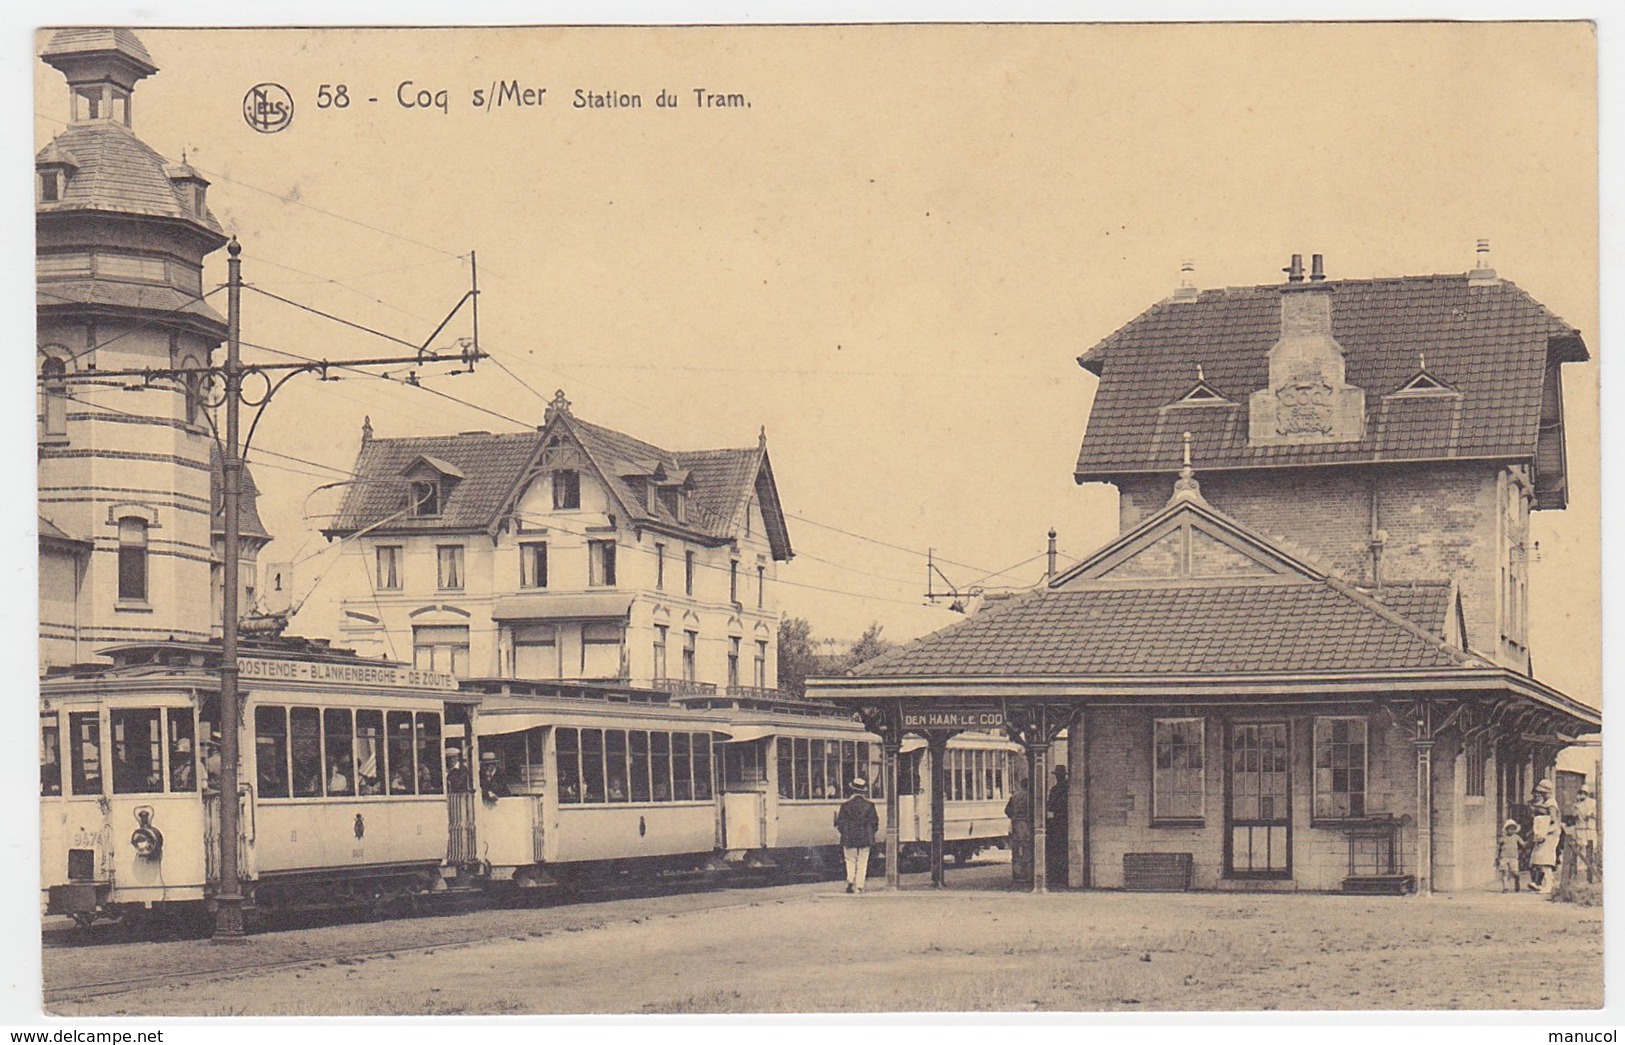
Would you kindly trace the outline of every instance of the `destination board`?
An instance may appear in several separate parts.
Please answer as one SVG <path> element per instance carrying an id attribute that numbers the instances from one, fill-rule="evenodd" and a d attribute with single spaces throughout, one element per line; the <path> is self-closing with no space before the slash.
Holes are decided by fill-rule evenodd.
<path id="1" fill-rule="evenodd" d="M 351 664 L 308 661 L 240 658 L 240 678 L 246 681 L 321 682 L 358 685 L 390 686 L 407 688 L 454 691 L 459 688 L 455 675 L 380 664 Z"/>
<path id="2" fill-rule="evenodd" d="M 905 710 L 902 714 L 902 724 L 905 730 L 932 729 L 990 730 L 1002 729 L 1006 721 L 1004 712 L 997 707 L 971 710 L 959 709 Z"/>

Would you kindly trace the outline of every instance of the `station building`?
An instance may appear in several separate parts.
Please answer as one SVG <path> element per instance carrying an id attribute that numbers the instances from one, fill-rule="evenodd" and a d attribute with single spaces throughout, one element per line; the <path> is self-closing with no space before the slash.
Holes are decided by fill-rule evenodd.
<path id="1" fill-rule="evenodd" d="M 793 554 L 763 434 L 752 447 L 673 452 L 577 417 L 560 391 L 535 432 L 380 438 L 365 424 L 351 487 L 327 537 L 349 541 L 348 565 L 324 584 L 337 597 L 312 601 L 295 619 L 301 630 L 332 636 L 367 655 L 385 655 L 464 678 L 594 681 L 657 689 L 682 697 L 721 693 L 772 697 L 777 677 L 776 567 Z"/>
<path id="2" fill-rule="evenodd" d="M 808 696 L 843 702 L 898 738 L 928 710 L 968 716 L 994 708 L 1031 754 L 1034 779 L 1045 780 L 1050 743 L 1065 730 L 1070 774 L 1065 836 L 1067 886 L 1384 891 L 1473 889 L 1492 884 L 1494 835 L 1574 736 L 1598 728 L 1601 711 L 1536 679 L 1528 639 L 1529 513 L 1567 506 L 1561 366 L 1589 359 L 1581 334 L 1492 270 L 1484 256 L 1468 274 L 1328 281 L 1318 255 L 1308 276 L 1295 256 L 1287 283 L 1204 291 L 1183 287 L 1084 353 L 1079 364 L 1100 379 L 1074 478 L 1119 489 L 1121 536 L 1033 591 L 860 666 L 848 677 L 810 681 Z M 1036 888 L 1050 884 L 1038 860 Z"/>

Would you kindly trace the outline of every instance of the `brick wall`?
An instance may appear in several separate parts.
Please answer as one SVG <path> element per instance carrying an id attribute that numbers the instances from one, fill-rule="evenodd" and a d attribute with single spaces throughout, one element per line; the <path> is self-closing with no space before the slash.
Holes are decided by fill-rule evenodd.
<path id="1" fill-rule="evenodd" d="M 1408 735 L 1396 729 L 1387 716 L 1356 706 L 1338 705 L 1311 712 L 1296 708 L 1278 713 L 1222 709 L 1168 710 L 1101 708 L 1087 711 L 1087 798 L 1091 883 L 1098 888 L 1120 888 L 1123 883 L 1123 855 L 1130 852 L 1191 853 L 1194 867 L 1193 886 L 1199 889 L 1291 889 L 1328 891 L 1340 889 L 1348 869 L 1348 841 L 1340 826 L 1313 824 L 1313 723 L 1315 714 L 1358 715 L 1368 720 L 1367 812 L 1412 817 L 1403 834 L 1404 872 L 1413 874 L 1417 868 L 1415 820 L 1415 751 Z M 1292 879 L 1284 882 L 1224 878 L 1224 742 L 1232 721 L 1284 721 L 1289 727 Z M 1151 827 L 1153 718 L 1203 716 L 1206 793 L 1203 824 L 1198 827 Z M 1436 828 L 1434 847 L 1451 869 L 1448 879 L 1436 876 L 1440 889 L 1479 887 L 1480 875 L 1467 869 L 1457 876 L 1450 848 L 1459 834 L 1470 847 L 1460 864 L 1466 869 L 1481 848 L 1477 824 L 1485 813 L 1460 812 L 1448 832 Z M 1453 781 L 1436 794 L 1436 804 L 1460 806 L 1461 802 L 1445 798 Z"/>
<path id="2" fill-rule="evenodd" d="M 1436 465 L 1388 465 L 1377 468 L 1314 469 L 1198 474 L 1203 495 L 1213 506 L 1293 550 L 1299 551 L 1352 584 L 1369 585 L 1372 580 L 1371 540 L 1371 485 L 1376 484 L 1379 525 L 1388 534 L 1382 557 L 1383 583 L 1455 579 L 1462 593 L 1469 643 L 1490 654 L 1501 649 L 1500 600 L 1503 567 L 1497 502 L 1499 467 L 1490 463 L 1465 463 Z M 1120 482 L 1120 525 L 1124 532 L 1167 504 L 1173 477 L 1131 477 Z"/>

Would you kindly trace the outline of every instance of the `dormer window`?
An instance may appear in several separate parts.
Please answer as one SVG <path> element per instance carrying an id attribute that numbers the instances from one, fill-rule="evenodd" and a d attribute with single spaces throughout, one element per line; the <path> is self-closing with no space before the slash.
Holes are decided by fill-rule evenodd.
<path id="1" fill-rule="evenodd" d="M 688 520 L 688 498 L 685 491 L 680 490 L 676 492 L 675 503 L 675 513 L 676 521 L 680 524 L 686 524 Z"/>
<path id="2" fill-rule="evenodd" d="M 658 487 L 652 477 L 645 482 L 645 508 L 648 514 L 652 516 L 656 514 L 658 498 Z"/>
<path id="3" fill-rule="evenodd" d="M 39 184 L 40 202 L 57 202 L 61 197 L 61 173 L 58 169 L 39 171 Z"/>
<path id="4" fill-rule="evenodd" d="M 441 514 L 441 486 L 440 482 L 424 481 L 413 481 L 410 486 L 413 515 L 417 517 L 433 517 Z"/>
<path id="5" fill-rule="evenodd" d="M 553 472 L 553 506 L 555 510 L 579 509 L 581 504 L 580 499 L 580 481 L 579 472 L 568 469 Z"/>
<path id="6" fill-rule="evenodd" d="M 206 205 L 205 201 L 207 185 L 200 183 L 194 183 L 192 187 L 192 209 L 194 213 L 200 216 L 205 213 Z"/>

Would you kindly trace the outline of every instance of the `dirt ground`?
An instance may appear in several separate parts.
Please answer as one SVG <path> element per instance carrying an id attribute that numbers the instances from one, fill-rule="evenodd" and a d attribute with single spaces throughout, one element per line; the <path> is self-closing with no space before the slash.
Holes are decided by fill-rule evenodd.
<path id="1" fill-rule="evenodd" d="M 491 920 L 480 943 L 458 943 L 446 925 L 476 924 L 451 918 L 365 928 L 368 933 L 394 933 L 404 948 L 427 930 L 435 949 L 359 960 L 336 957 L 303 967 L 155 988 L 50 1007 L 61 1015 L 253 1015 L 960 1011 L 1125 1011 L 1346 1009 L 1588 1009 L 1602 1006 L 1602 911 L 1520 894 L 1367 899 L 1324 895 L 1061 893 L 1040 896 L 969 887 L 846 896 L 837 885 L 802 885 L 760 890 L 464 916 Z M 192 949 L 207 959 L 208 941 L 87 948 L 109 962 L 128 947 Z M 270 935 L 247 947 L 316 950 L 304 933 Z M 77 958 L 57 958 L 59 974 Z"/>

